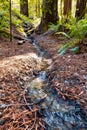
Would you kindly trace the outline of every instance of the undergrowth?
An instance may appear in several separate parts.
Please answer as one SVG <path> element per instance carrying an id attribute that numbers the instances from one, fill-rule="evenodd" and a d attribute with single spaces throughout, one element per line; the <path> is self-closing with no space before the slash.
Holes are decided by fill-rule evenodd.
<path id="1" fill-rule="evenodd" d="M 60 21 L 58 21 L 57 24 L 50 23 L 49 26 L 49 30 L 51 30 L 55 32 L 55 33 L 59 30 L 60 30 L 61 25 L 62 25 Z"/>
<path id="2" fill-rule="evenodd" d="M 64 36 L 69 39 L 69 41 L 63 45 L 62 46 L 58 51 L 59 54 L 61 55 L 67 52 L 68 49 L 71 49 L 71 52 L 72 51 L 76 53 L 80 52 L 79 51 L 79 47 L 78 45 L 77 47 L 78 43 L 83 43 L 83 41 L 85 37 L 87 34 L 87 16 L 86 14 L 85 18 L 78 21 L 77 20 L 77 19 L 72 17 L 72 18 L 67 21 L 69 22 L 65 23 L 63 21 L 63 25 L 62 26 L 66 29 L 64 30 L 68 30 L 67 32 L 63 30 L 60 32 L 60 25 L 61 27 L 60 21 L 57 25 L 51 24 L 50 26 L 50 30 L 53 30 L 54 31 L 56 35 L 60 35 L 60 34 Z M 72 49 L 70 48 L 74 48 Z"/>
<path id="3" fill-rule="evenodd" d="M 9 2 L 5 0 L 4 2 L 1 0 L 0 1 L 0 30 L 1 34 L 0 35 L 5 36 L 5 37 L 8 36 L 10 31 L 9 32 L 10 28 L 10 19 L 9 6 Z M 24 33 L 23 30 L 22 23 L 27 24 L 27 23 L 31 24 L 32 21 L 27 17 L 21 14 L 20 13 L 17 9 L 13 9 L 12 7 L 12 25 L 14 25 L 17 30 L 22 33 Z"/>
<path id="4" fill-rule="evenodd" d="M 1 0 L 0 1 L 0 29 L 1 35 L 5 35 L 6 36 L 5 32 L 8 31 L 9 27 L 9 9 L 8 2 L 5 0 L 4 2 Z"/>

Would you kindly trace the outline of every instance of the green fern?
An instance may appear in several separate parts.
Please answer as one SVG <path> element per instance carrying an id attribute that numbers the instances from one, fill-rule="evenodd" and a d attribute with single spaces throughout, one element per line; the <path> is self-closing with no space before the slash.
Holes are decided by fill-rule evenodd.
<path id="1" fill-rule="evenodd" d="M 59 24 L 55 25 L 56 24 L 50 24 L 49 27 L 49 29 L 55 32 L 57 32 L 59 28 L 60 25 Z"/>
<path id="2" fill-rule="evenodd" d="M 33 21 L 31 20 L 27 17 L 25 15 L 21 14 L 20 13 L 17 9 L 12 9 L 13 17 L 15 17 L 19 20 L 27 23 L 31 23 Z"/>
<path id="3" fill-rule="evenodd" d="M 62 25 L 61 21 L 57 21 L 59 22 L 56 24 L 51 23 L 49 26 L 49 30 L 51 30 L 55 32 L 55 33 L 58 32 L 58 31 Z"/>
<path id="4" fill-rule="evenodd" d="M 79 20 L 77 23 L 76 19 L 72 21 L 71 21 L 65 25 L 67 29 L 71 30 L 70 31 L 70 36 L 73 37 L 77 39 L 83 39 L 87 33 L 87 16 L 84 17 L 86 18 Z"/>
<path id="5" fill-rule="evenodd" d="M 0 0 L 0 31 L 2 36 L 8 29 L 9 27 L 9 5 L 7 1 L 6 0 L 4 1 Z M 7 34 L 6 33 L 6 35 L 7 35 Z"/>
<path id="6" fill-rule="evenodd" d="M 70 39 L 70 37 L 67 33 L 63 32 L 56 32 L 55 34 L 61 35 L 60 34 L 64 36 L 69 39 Z"/>
<path id="7" fill-rule="evenodd" d="M 66 43 L 63 45 L 62 46 L 58 51 L 59 55 L 62 55 L 66 53 L 68 49 L 75 47 L 80 41 L 78 40 L 80 39 L 72 39 L 74 40 L 70 40 L 70 42 Z M 75 52 L 72 48 L 71 51 Z"/>
<path id="8" fill-rule="evenodd" d="M 62 54 L 66 53 L 69 48 L 73 48 L 75 46 L 79 43 L 81 43 L 87 34 L 87 16 L 84 17 L 86 18 L 79 20 L 77 23 L 76 19 L 68 21 L 70 22 L 65 24 L 66 28 L 70 30 L 70 32 L 68 36 L 66 33 L 61 33 L 64 34 L 65 37 L 66 35 L 67 39 L 69 35 L 72 39 L 73 36 L 73 40 L 72 40 L 69 42 L 63 45 L 58 51 L 61 56 Z M 76 52 L 78 52 L 79 48 L 78 50 L 78 46 L 77 48 L 71 49 L 71 51 Z"/>

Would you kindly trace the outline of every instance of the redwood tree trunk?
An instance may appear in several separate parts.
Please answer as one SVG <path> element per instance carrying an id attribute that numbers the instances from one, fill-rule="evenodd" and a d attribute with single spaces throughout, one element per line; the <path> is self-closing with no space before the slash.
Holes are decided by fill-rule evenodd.
<path id="1" fill-rule="evenodd" d="M 63 11 L 64 16 L 67 16 L 68 18 L 69 13 L 71 13 L 72 1 L 73 0 L 64 0 L 64 13 Z"/>
<path id="2" fill-rule="evenodd" d="M 76 14 L 75 15 L 77 19 L 80 19 L 84 17 L 86 8 L 86 4 L 87 0 L 77 0 L 76 9 Z"/>
<path id="3" fill-rule="evenodd" d="M 47 31 L 48 29 L 49 24 L 52 23 L 56 24 L 58 20 L 58 0 L 43 0 L 42 13 L 41 23 L 40 24 L 38 29 L 40 33 L 43 33 Z"/>
<path id="4" fill-rule="evenodd" d="M 20 0 L 20 13 L 27 16 L 28 18 L 28 0 Z"/>
<path id="5" fill-rule="evenodd" d="M 38 15 L 40 18 L 40 0 L 38 0 Z"/>
<path id="6" fill-rule="evenodd" d="M 40 0 L 36 0 L 36 16 L 40 17 Z"/>

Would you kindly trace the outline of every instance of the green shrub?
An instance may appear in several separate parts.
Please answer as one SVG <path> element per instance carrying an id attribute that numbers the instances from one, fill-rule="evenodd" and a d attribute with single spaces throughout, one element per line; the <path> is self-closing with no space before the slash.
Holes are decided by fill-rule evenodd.
<path id="1" fill-rule="evenodd" d="M 77 46 L 78 47 L 74 47 L 75 46 L 79 43 L 83 43 L 83 41 L 85 37 L 87 34 L 87 16 L 85 16 L 85 18 L 78 21 L 77 22 L 75 18 L 71 19 L 68 23 L 65 24 L 66 28 L 70 31 L 69 32 L 68 34 L 64 33 L 64 34 L 68 39 L 68 35 L 70 37 L 70 41 L 62 46 L 58 51 L 60 55 L 61 55 L 67 52 L 68 49 L 73 47 L 75 48 L 72 49 L 70 50 L 76 53 L 79 51 L 79 47 Z M 73 41 L 72 39 L 73 37 Z"/>
<path id="2" fill-rule="evenodd" d="M 9 26 L 9 9 L 8 2 L 4 1 L 4 2 L 1 0 L 0 1 L 0 32 L 2 32 L 2 34 L 6 31 L 8 30 Z"/>
<path id="3" fill-rule="evenodd" d="M 70 22 L 65 24 L 67 25 L 65 25 L 68 30 L 69 28 L 70 32 L 70 36 L 75 38 L 78 39 L 84 39 L 84 38 L 87 33 L 87 16 L 85 16 L 85 18 L 78 21 L 77 22 L 75 18 L 74 18 L 69 21 Z"/>
<path id="4" fill-rule="evenodd" d="M 9 36 L 10 22 L 10 17 L 9 6 L 9 2 L 10 1 L 4 0 L 4 3 L 3 0 L 0 0 L 0 29 L 1 35 L 7 36 L 7 33 Z M 12 23 L 15 27 L 16 28 L 18 29 L 16 30 L 23 30 L 22 27 L 22 23 L 31 23 L 31 21 L 29 20 L 30 19 L 25 16 L 20 14 L 20 13 L 17 9 L 13 9 L 12 7 Z"/>

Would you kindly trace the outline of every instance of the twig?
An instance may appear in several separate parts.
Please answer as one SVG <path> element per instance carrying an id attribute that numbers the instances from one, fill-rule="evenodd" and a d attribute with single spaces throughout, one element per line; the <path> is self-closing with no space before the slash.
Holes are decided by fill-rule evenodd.
<path id="1" fill-rule="evenodd" d="M 29 130 L 32 130 L 34 127 L 35 126 L 37 113 L 35 111 L 35 118 L 34 122 L 32 126 Z"/>

